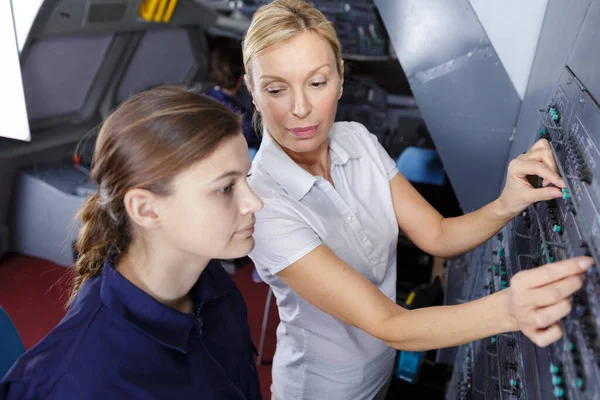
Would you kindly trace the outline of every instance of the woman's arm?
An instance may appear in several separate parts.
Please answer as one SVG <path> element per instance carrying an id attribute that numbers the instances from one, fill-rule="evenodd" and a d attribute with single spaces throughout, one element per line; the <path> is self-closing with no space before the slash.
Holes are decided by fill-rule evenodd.
<path id="1" fill-rule="evenodd" d="M 444 218 L 430 205 L 402 175 L 398 174 L 390 181 L 390 185 L 396 218 L 400 228 L 412 242 L 429 254 L 446 258 L 462 254 L 484 243 L 524 209 L 532 203 L 562 197 L 562 191 L 555 187 L 532 188 L 527 179 L 527 175 L 545 176 L 544 187 L 552 183 L 559 187 L 565 187 L 565 183 L 560 177 L 549 145 L 546 140 L 541 140 L 534 145 L 529 152 L 521 155 L 509 164 L 506 186 L 502 194 L 498 199 L 476 211 L 454 218 Z"/>
<path id="2" fill-rule="evenodd" d="M 478 339 L 509 331 L 521 330 L 538 345 L 545 346 L 558 339 L 563 334 L 556 322 L 569 313 L 571 308 L 570 295 L 582 286 L 582 274 L 585 270 L 580 263 L 587 268 L 591 265 L 592 259 L 584 257 L 560 262 L 521 272 L 514 276 L 509 288 L 484 298 L 463 305 L 434 307 L 412 310 L 405 310 L 389 299 L 375 286 L 359 273 L 340 259 L 326 245 L 321 245 L 298 261 L 277 274 L 289 287 L 311 304 L 337 319 L 359 328 L 398 349 L 416 351 L 455 346 Z"/>

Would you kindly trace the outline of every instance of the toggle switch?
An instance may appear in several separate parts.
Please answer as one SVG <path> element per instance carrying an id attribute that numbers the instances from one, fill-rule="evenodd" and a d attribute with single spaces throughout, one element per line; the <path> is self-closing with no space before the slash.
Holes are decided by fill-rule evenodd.
<path id="1" fill-rule="evenodd" d="M 555 387 L 554 389 L 554 393 L 555 397 L 560 398 L 564 397 L 564 389 L 560 387 Z"/>
<path id="2" fill-rule="evenodd" d="M 572 351 L 574 346 L 573 347 L 573 343 L 569 341 L 565 342 L 565 348 L 569 350 L 570 351 Z"/>
<path id="3" fill-rule="evenodd" d="M 554 225 L 553 227 L 553 231 L 557 233 L 560 233 L 562 229 L 560 225 Z"/>
<path id="4" fill-rule="evenodd" d="M 562 378 L 560 376 L 554 375 L 552 377 L 552 384 L 555 386 L 557 386 L 561 384 L 562 382 Z"/>

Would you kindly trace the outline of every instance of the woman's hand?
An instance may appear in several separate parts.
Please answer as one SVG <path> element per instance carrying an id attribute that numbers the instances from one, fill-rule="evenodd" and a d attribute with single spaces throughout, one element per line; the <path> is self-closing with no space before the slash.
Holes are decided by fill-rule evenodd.
<path id="1" fill-rule="evenodd" d="M 509 300 L 509 308 L 516 330 L 520 330 L 538 346 L 545 347 L 560 338 L 563 332 L 559 324 L 560 319 L 568 315 L 572 308 L 571 295 L 582 287 L 585 277 L 585 272 L 593 265 L 594 261 L 591 257 L 578 257 L 571 259 L 549 264 L 536 268 L 522 271 L 514 275 L 511 281 Z"/>
<path id="2" fill-rule="evenodd" d="M 535 202 L 554 199 L 562 196 L 562 192 L 559 188 L 567 187 L 564 181 L 560 176 L 550 145 L 547 140 L 541 139 L 533 145 L 530 150 L 514 159 L 509 163 L 506 183 L 503 191 L 498 201 L 504 214 L 509 218 L 516 216 L 524 209 Z M 543 177 L 543 188 L 534 188 L 529 182 L 527 178 L 528 175 Z M 548 186 L 551 184 L 555 186 Z"/>

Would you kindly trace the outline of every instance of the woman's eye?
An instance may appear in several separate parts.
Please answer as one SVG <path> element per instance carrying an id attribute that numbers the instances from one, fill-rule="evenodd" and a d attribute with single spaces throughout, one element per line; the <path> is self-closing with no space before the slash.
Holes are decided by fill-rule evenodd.
<path id="1" fill-rule="evenodd" d="M 276 95 L 280 94 L 283 90 L 284 89 L 271 88 L 267 88 L 267 92 L 271 95 Z"/>
<path id="2" fill-rule="evenodd" d="M 220 192 L 224 194 L 228 194 L 232 189 L 234 185 L 232 184 L 229 185 L 223 188 L 219 189 Z"/>
<path id="3" fill-rule="evenodd" d="M 318 82 L 313 82 L 311 85 L 316 88 L 326 85 L 327 81 L 322 81 Z"/>

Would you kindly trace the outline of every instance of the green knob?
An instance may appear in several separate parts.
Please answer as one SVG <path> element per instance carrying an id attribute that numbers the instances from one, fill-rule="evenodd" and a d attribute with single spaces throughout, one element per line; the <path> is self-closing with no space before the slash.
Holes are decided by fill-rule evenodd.
<path id="1" fill-rule="evenodd" d="M 558 375 L 553 375 L 552 378 L 552 384 L 555 386 L 561 385 L 562 381 L 561 377 L 557 376 Z"/>
<path id="2" fill-rule="evenodd" d="M 572 342 L 569 341 L 565 343 L 565 347 L 569 350 L 572 351 L 574 347 Z"/>

